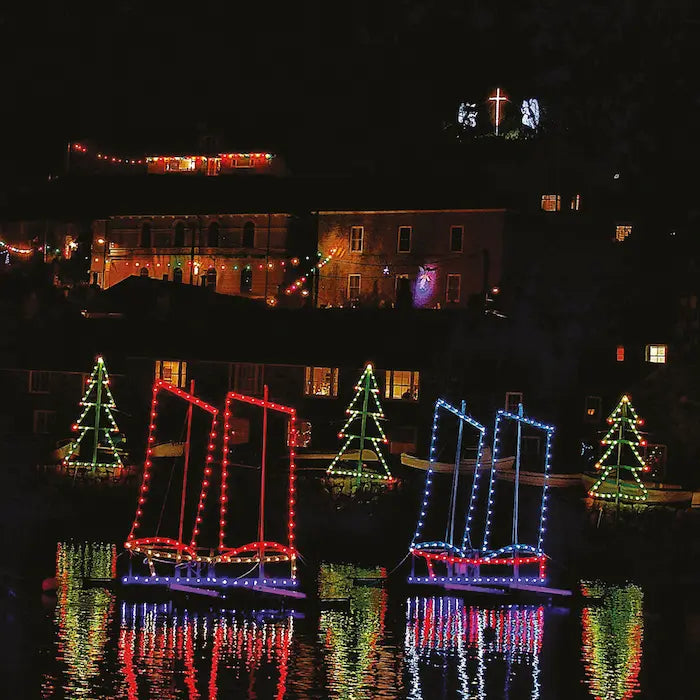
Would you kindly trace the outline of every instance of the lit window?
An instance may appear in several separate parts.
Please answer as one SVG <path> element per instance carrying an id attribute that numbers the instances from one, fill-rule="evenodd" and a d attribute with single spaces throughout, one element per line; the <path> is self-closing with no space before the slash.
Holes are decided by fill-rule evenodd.
<path id="1" fill-rule="evenodd" d="M 657 363 L 662 364 L 667 362 L 667 345 L 646 345 L 646 360 L 651 363 Z"/>
<path id="2" fill-rule="evenodd" d="M 50 373 L 46 371 L 38 371 L 30 370 L 29 375 L 29 393 L 41 393 L 45 394 L 50 392 Z"/>
<path id="3" fill-rule="evenodd" d="M 33 413 L 33 432 L 36 434 L 49 434 L 53 433 L 55 425 L 55 411 L 45 410 L 35 410 Z"/>
<path id="4" fill-rule="evenodd" d="M 412 227 L 408 226 L 400 226 L 398 230 L 398 239 L 397 252 L 401 253 L 404 252 L 410 252 L 411 248 L 411 243 Z"/>
<path id="5" fill-rule="evenodd" d="M 461 274 L 448 274 L 447 279 L 447 284 L 446 299 L 447 303 L 459 303 L 460 299 L 461 278 Z"/>
<path id="6" fill-rule="evenodd" d="M 554 211 L 559 211 L 561 207 L 561 199 L 560 195 L 554 194 L 546 194 L 542 196 L 541 203 L 541 207 L 543 211 L 553 212 Z"/>
<path id="7" fill-rule="evenodd" d="M 625 359 L 625 350 L 624 346 L 620 345 L 618 345 L 616 351 L 616 358 L 617 362 L 623 362 Z"/>
<path id="8" fill-rule="evenodd" d="M 354 300 L 360 298 L 361 278 L 361 274 L 349 274 L 348 277 L 348 300 Z"/>
<path id="9" fill-rule="evenodd" d="M 419 381 L 419 371 L 387 370 L 385 374 L 385 391 L 384 396 L 388 399 L 401 399 L 414 401 L 418 401 Z"/>
<path id="10" fill-rule="evenodd" d="M 155 362 L 155 380 L 159 379 L 176 387 L 181 388 L 185 388 L 187 378 L 186 373 L 187 363 L 184 361 L 178 361 L 164 360 Z"/>
<path id="11" fill-rule="evenodd" d="M 570 207 L 572 211 L 580 211 L 581 207 L 581 196 L 580 194 L 576 194 L 572 197 Z"/>
<path id="12" fill-rule="evenodd" d="M 350 252 L 363 253 L 363 242 L 364 226 L 352 226 L 350 232 Z"/>
<path id="13" fill-rule="evenodd" d="M 632 225 L 617 225 L 616 228 L 615 240 L 619 242 L 623 242 L 625 240 L 631 235 L 632 231 Z"/>
<path id="14" fill-rule="evenodd" d="M 250 293 L 252 290 L 252 275 L 253 277 L 252 269 L 247 267 L 241 270 L 240 283 L 240 293 Z"/>
<path id="15" fill-rule="evenodd" d="M 450 252 L 463 252 L 463 238 L 464 230 L 463 226 L 451 226 L 450 231 Z"/>
<path id="16" fill-rule="evenodd" d="M 305 387 L 304 392 L 306 396 L 329 397 L 336 397 L 338 392 L 338 368 L 316 367 L 306 367 L 305 374 Z"/>
<path id="17" fill-rule="evenodd" d="M 237 363 L 235 367 L 234 387 L 237 392 L 252 396 L 257 396 L 263 394 L 263 371 L 264 367 L 262 364 L 244 363 Z"/>
<path id="18" fill-rule="evenodd" d="M 506 392 L 505 399 L 505 410 L 510 413 L 517 414 L 518 412 L 518 406 L 523 403 L 523 392 Z"/>
<path id="19" fill-rule="evenodd" d="M 591 422 L 596 422 L 600 419 L 602 408 L 602 398 L 597 396 L 587 396 L 585 400 L 585 409 L 584 420 Z"/>

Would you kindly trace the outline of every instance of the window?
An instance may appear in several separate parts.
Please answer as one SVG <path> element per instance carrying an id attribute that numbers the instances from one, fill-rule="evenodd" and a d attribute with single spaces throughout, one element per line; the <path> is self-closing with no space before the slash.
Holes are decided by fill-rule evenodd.
<path id="1" fill-rule="evenodd" d="M 348 300 L 354 300 L 360 298 L 361 278 L 361 274 L 349 274 L 348 277 Z"/>
<path id="2" fill-rule="evenodd" d="M 36 434 L 49 434 L 53 433 L 55 425 L 55 411 L 47 410 L 34 410 L 33 415 L 33 432 Z"/>
<path id="3" fill-rule="evenodd" d="M 585 405 L 584 420 L 588 422 L 599 422 L 602 410 L 602 399 L 598 396 L 587 396 L 585 400 Z"/>
<path id="4" fill-rule="evenodd" d="M 615 240 L 618 242 L 622 242 L 630 236 L 632 232 L 632 225 L 617 225 L 616 227 Z"/>
<path id="5" fill-rule="evenodd" d="M 140 274 L 141 277 L 149 277 L 149 270 L 146 266 L 142 266 L 139 274 Z"/>
<path id="6" fill-rule="evenodd" d="M 183 276 L 183 272 L 181 267 L 178 266 L 174 268 L 173 273 L 173 282 L 178 283 L 182 283 Z"/>
<path id="7" fill-rule="evenodd" d="M 402 253 L 406 253 L 411 251 L 411 243 L 412 227 L 408 226 L 400 226 L 398 229 L 398 237 L 397 252 Z"/>
<path id="8" fill-rule="evenodd" d="M 559 211 L 561 207 L 561 199 L 560 195 L 554 194 L 546 194 L 542 195 L 541 204 L 541 209 L 548 212 Z"/>
<path id="9" fill-rule="evenodd" d="M 355 253 L 363 253 L 363 246 L 364 226 L 352 226 L 350 232 L 350 252 Z"/>
<path id="10" fill-rule="evenodd" d="M 506 411 L 517 415 L 518 411 L 518 406 L 523 403 L 523 396 L 522 392 L 506 392 L 505 399 L 505 409 Z"/>
<path id="11" fill-rule="evenodd" d="M 174 247 L 181 247 L 185 245 L 185 226 L 183 222 L 177 222 L 175 226 L 174 243 Z"/>
<path id="12" fill-rule="evenodd" d="M 580 194 L 576 194 L 571 198 L 570 209 L 573 211 L 580 211 L 581 207 L 581 196 Z"/>
<path id="13" fill-rule="evenodd" d="M 460 299 L 461 275 L 459 274 L 448 274 L 447 279 L 447 284 L 446 299 L 447 303 L 459 303 Z"/>
<path id="14" fill-rule="evenodd" d="M 244 363 L 236 363 L 235 368 L 234 383 L 235 391 L 252 396 L 258 396 L 263 394 L 263 385 L 264 367 L 262 364 Z"/>
<path id="15" fill-rule="evenodd" d="M 463 252 L 463 236 L 464 230 L 463 226 L 451 226 L 450 231 L 450 252 Z"/>
<path id="16" fill-rule="evenodd" d="M 314 367 L 306 367 L 305 374 L 305 387 L 304 392 L 306 396 L 329 397 L 337 397 L 338 389 L 338 368 Z"/>
<path id="17" fill-rule="evenodd" d="M 186 373 L 187 363 L 183 361 L 173 360 L 155 361 L 155 380 L 160 379 L 178 388 L 185 388 L 187 379 Z"/>
<path id="18" fill-rule="evenodd" d="M 651 363 L 664 364 L 667 360 L 667 345 L 646 345 L 646 361 Z"/>
<path id="19" fill-rule="evenodd" d="M 243 247 L 251 248 L 255 248 L 255 225 L 253 221 L 248 221 L 244 224 L 243 231 L 243 236 L 242 243 Z"/>
<path id="20" fill-rule="evenodd" d="M 30 370 L 29 375 L 29 393 L 40 394 L 48 394 L 50 391 L 50 373 L 46 371 L 38 371 Z"/>
<path id="21" fill-rule="evenodd" d="M 624 346 L 620 345 L 618 345 L 616 351 L 616 358 L 617 362 L 624 362 L 625 358 L 625 350 Z"/>
<path id="22" fill-rule="evenodd" d="M 141 247 L 150 248 L 152 243 L 152 231 L 151 224 L 147 222 L 143 222 L 141 229 L 141 234 L 140 243 Z"/>
<path id="23" fill-rule="evenodd" d="M 252 270 L 249 266 L 241 270 L 240 287 L 240 293 L 250 293 L 252 290 Z"/>
<path id="24" fill-rule="evenodd" d="M 205 284 L 206 287 L 214 291 L 216 290 L 217 276 L 216 268 L 214 266 L 210 266 L 206 271 Z"/>
<path id="25" fill-rule="evenodd" d="M 385 374 L 385 399 L 401 399 L 414 401 L 418 401 L 419 381 L 419 371 L 387 370 Z"/>
<path id="26" fill-rule="evenodd" d="M 219 247 L 219 236 L 220 228 L 218 222 L 210 222 L 208 229 L 208 239 L 207 243 L 208 247 Z"/>

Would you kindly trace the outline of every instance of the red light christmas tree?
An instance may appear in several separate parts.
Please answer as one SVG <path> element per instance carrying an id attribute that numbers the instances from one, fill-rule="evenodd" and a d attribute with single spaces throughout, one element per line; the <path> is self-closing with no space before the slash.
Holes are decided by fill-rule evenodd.
<path id="1" fill-rule="evenodd" d="M 74 467 L 76 475 L 79 469 L 88 470 L 94 475 L 99 471 L 103 471 L 112 476 L 117 468 L 121 469 L 125 466 L 111 433 L 120 433 L 111 411 L 117 407 L 108 384 L 110 380 L 102 357 L 97 357 L 92 373 L 87 382 L 87 388 L 79 404 L 83 409 L 72 429 L 80 433 L 77 439 L 72 444 L 63 461 L 64 467 Z M 83 452 L 83 459 L 80 455 L 84 448 L 88 453 Z"/>
<path id="2" fill-rule="evenodd" d="M 346 410 L 348 418 L 338 434 L 339 439 L 346 438 L 344 444 L 327 469 L 327 476 L 347 476 L 354 477 L 359 481 L 363 479 L 391 482 L 394 480 L 380 448 L 380 444 L 387 444 L 388 440 L 379 422 L 385 418 L 379 399 L 379 391 L 373 371 L 372 364 L 368 363 L 355 388 L 356 394 Z M 354 469 L 340 467 L 339 463 L 346 454 L 345 460 L 349 461 L 348 449 L 359 441 L 356 461 L 352 458 Z M 378 461 L 383 469 L 383 473 L 370 469 L 366 461 Z M 356 428 L 353 432 L 348 432 L 359 420 L 359 435 Z"/>
<path id="3" fill-rule="evenodd" d="M 595 465 L 597 470 L 603 470 L 602 474 L 589 491 L 589 496 L 607 499 L 639 501 L 646 501 L 649 493 L 639 476 L 639 472 L 647 472 L 651 470 L 637 449 L 646 445 L 646 441 L 636 427 L 643 424 L 643 419 L 639 418 L 627 395 L 623 395 L 617 406 L 607 420 L 611 427 L 600 443 L 607 448 Z M 632 491 L 621 492 L 622 470 L 628 471 L 635 481 L 631 483 Z M 623 464 L 623 447 L 628 455 L 631 451 L 635 464 Z M 601 488 L 605 483 L 609 484 L 612 479 L 615 483 L 615 490 L 601 492 Z M 616 461 L 607 465 L 606 461 L 615 451 Z M 631 485 L 628 480 L 626 486 Z"/>

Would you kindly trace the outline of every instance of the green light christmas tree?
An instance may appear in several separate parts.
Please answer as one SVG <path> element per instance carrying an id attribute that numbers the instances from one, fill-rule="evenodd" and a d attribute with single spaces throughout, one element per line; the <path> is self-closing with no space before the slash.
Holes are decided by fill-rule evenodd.
<path id="1" fill-rule="evenodd" d="M 346 410 L 348 418 L 338 434 L 339 439 L 345 438 L 345 442 L 327 469 L 327 476 L 346 476 L 355 477 L 358 482 L 362 479 L 393 482 L 393 478 L 380 448 L 380 444 L 387 444 L 388 440 L 379 422 L 385 418 L 379 399 L 379 392 L 372 366 L 369 362 L 355 387 L 356 394 Z M 354 464 L 354 469 L 343 468 L 338 464 L 351 446 L 356 446 L 358 451 L 357 458 Z M 378 460 L 383 469 L 383 473 L 370 469 L 366 462 L 370 460 Z M 357 426 L 352 432 L 348 432 L 351 426 Z"/>
<path id="2" fill-rule="evenodd" d="M 636 427 L 643 424 L 643 419 L 639 418 L 627 395 L 623 395 L 617 406 L 607 420 L 611 425 L 601 444 L 607 447 L 595 466 L 597 470 L 603 470 L 600 477 L 588 492 L 589 496 L 607 499 L 641 501 L 647 500 L 648 492 L 638 473 L 650 471 L 648 466 L 637 449 L 647 444 Z M 621 492 L 622 470 L 630 473 L 636 483 L 632 483 L 633 491 Z M 601 493 L 601 488 L 606 482 L 609 486 L 611 481 L 614 481 L 614 490 Z M 625 464 L 623 461 L 623 447 L 626 453 L 624 459 L 628 460 L 629 452 L 633 457 L 634 464 Z M 615 462 L 607 463 L 607 461 L 615 453 Z"/>
<path id="3" fill-rule="evenodd" d="M 108 474 L 114 474 L 116 468 L 122 469 L 124 464 L 111 433 L 119 433 L 119 429 L 111 411 L 117 407 L 108 384 L 110 380 L 102 357 L 97 357 L 91 376 L 88 380 L 85 392 L 79 404 L 83 409 L 72 429 L 80 433 L 77 439 L 72 444 L 63 461 L 64 468 L 75 468 L 75 473 L 82 469 L 96 475 L 98 471 L 104 471 Z"/>

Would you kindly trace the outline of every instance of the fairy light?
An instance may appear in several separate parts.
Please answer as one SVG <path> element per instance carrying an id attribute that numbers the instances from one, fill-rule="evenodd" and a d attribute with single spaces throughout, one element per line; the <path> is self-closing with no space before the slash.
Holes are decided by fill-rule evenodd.
<path id="1" fill-rule="evenodd" d="M 637 446 L 646 446 L 647 442 L 636 427 L 644 424 L 643 419 L 639 418 L 627 395 L 623 395 L 615 409 L 606 420 L 610 427 L 600 444 L 607 447 L 595 465 L 596 470 L 603 469 L 603 473 L 590 489 L 588 495 L 595 498 L 628 500 L 638 502 L 648 500 L 648 490 L 639 476 L 639 472 L 649 472 L 650 468 L 638 450 Z M 630 471 L 641 494 L 636 495 L 614 492 L 600 493 L 601 487 L 613 472 L 616 478 L 622 468 Z M 625 445 L 633 453 L 638 465 L 624 465 L 619 463 L 611 464 L 604 464 L 616 448 L 620 448 Z M 622 436 L 632 433 L 633 439 Z"/>
<path id="2" fill-rule="evenodd" d="M 290 295 L 300 290 L 307 280 L 309 272 L 308 274 L 301 276 L 285 289 L 285 295 Z M 318 263 L 316 263 L 312 272 L 322 269 L 332 258 L 336 254 L 337 250 L 336 248 L 332 248 L 326 256 L 321 259 Z M 298 266 L 300 262 L 299 258 L 294 257 L 290 262 L 294 266 Z M 321 257 L 321 252 L 317 254 Z"/>
<path id="3" fill-rule="evenodd" d="M 354 388 L 356 393 L 346 410 L 347 420 L 338 433 L 338 439 L 347 438 L 340 450 L 326 470 L 328 476 L 352 476 L 382 482 L 394 483 L 395 479 L 392 475 L 381 449 L 381 444 L 388 444 L 388 439 L 379 421 L 385 419 L 385 415 L 378 397 L 379 390 L 373 370 L 372 364 L 368 363 Z M 372 443 L 384 473 L 376 473 L 363 470 L 360 472 L 357 467 L 353 470 L 337 468 L 336 466 L 354 440 L 360 440 L 360 451 L 364 450 L 363 439 Z M 363 420 L 370 416 L 380 436 L 360 435 L 346 432 L 350 425 L 358 419 Z M 367 411 L 365 407 L 371 397 L 375 405 L 375 410 Z M 356 408 L 361 399 L 364 403 L 362 408 Z M 366 396 L 367 388 L 367 379 L 369 379 L 369 396 Z"/>
<path id="4" fill-rule="evenodd" d="M 32 248 L 20 248 L 12 245 L 0 240 L 0 248 L 4 248 L 10 252 L 17 254 L 26 255 L 30 254 L 34 252 Z"/>

